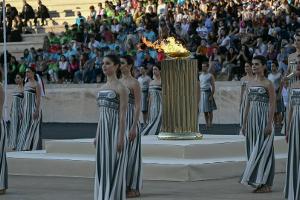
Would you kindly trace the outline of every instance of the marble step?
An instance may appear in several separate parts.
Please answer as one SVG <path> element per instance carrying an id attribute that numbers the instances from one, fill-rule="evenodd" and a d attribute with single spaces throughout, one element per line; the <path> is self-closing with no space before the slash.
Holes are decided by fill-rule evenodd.
<path id="1" fill-rule="evenodd" d="M 169 158 L 143 157 L 143 180 L 156 180 L 179 181 L 192 181 L 201 180 L 220 179 L 239 176 L 242 174 L 245 164 L 245 157 L 235 157 L 206 159 L 179 159 Z M 34 152 L 13 152 L 7 153 L 8 160 L 9 174 L 16 175 L 45 176 L 77 177 L 85 177 L 89 178 L 94 177 L 95 169 L 95 156 L 91 155 L 61 154 L 46 153 L 45 151 L 36 151 Z M 276 171 L 281 173 L 285 171 L 286 154 L 276 154 Z"/>
<path id="2" fill-rule="evenodd" d="M 239 156 L 241 157 L 245 155 L 245 147 L 244 142 L 245 138 L 243 136 L 235 135 L 204 135 L 204 139 L 196 141 L 191 140 L 189 141 L 176 141 L 158 140 L 156 136 L 142 136 L 142 150 L 143 156 L 150 157 L 160 157 L 198 159 L 230 157 L 234 157 Z M 45 148 L 48 153 L 58 153 L 81 154 L 95 154 L 95 149 L 93 143 L 93 139 L 76 139 L 74 140 L 51 140 L 45 141 Z M 276 153 L 287 153 L 287 146 L 284 137 L 280 136 L 276 136 L 274 144 Z"/>

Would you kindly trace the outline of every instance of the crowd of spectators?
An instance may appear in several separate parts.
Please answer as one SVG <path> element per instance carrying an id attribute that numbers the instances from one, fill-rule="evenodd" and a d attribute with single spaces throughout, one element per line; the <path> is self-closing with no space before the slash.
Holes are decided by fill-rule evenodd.
<path id="1" fill-rule="evenodd" d="M 119 0 L 115 2 L 107 1 L 96 6 L 90 6 L 90 15 L 82 16 L 81 12 L 77 12 L 77 16 L 73 25 L 66 25 L 64 33 L 56 35 L 52 32 L 45 38 L 43 48 L 37 50 L 33 48 L 25 50 L 22 59 L 18 62 L 12 57 L 10 64 L 11 78 L 19 69 L 22 73 L 27 65 L 34 65 L 38 73 L 50 82 L 61 83 L 65 82 L 86 83 L 93 83 L 105 81 L 101 68 L 103 56 L 107 53 L 125 54 L 133 56 L 135 63 L 135 72 L 137 77 L 141 66 L 151 71 L 153 65 L 166 57 L 163 53 L 147 47 L 141 42 L 143 37 L 152 42 L 164 39 L 170 36 L 174 37 L 185 45 L 192 53 L 194 58 L 198 59 L 199 69 L 202 61 L 209 61 L 211 71 L 217 78 L 225 80 L 239 80 L 244 73 L 245 63 L 250 62 L 252 57 L 256 55 L 264 55 L 268 61 L 268 69 L 271 70 L 272 64 L 278 66 L 278 70 L 283 74 L 287 69 L 287 59 L 289 54 L 295 51 L 293 44 L 293 35 L 300 26 L 300 18 L 299 1 L 255 0 L 202 0 L 198 1 L 188 0 L 169 1 L 157 0 L 140 1 L 136 0 L 127 1 L 123 0 Z"/>

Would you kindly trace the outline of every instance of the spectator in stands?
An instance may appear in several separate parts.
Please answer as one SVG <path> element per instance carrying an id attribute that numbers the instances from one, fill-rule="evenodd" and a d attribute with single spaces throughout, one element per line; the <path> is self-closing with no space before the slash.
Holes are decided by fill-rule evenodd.
<path id="1" fill-rule="evenodd" d="M 27 26 L 27 22 L 31 19 L 34 19 L 35 18 L 35 14 L 33 9 L 32 6 L 27 3 L 26 0 L 23 0 L 23 5 L 24 3 L 22 11 L 20 15 L 23 20 L 24 18 L 24 25 Z"/>
<path id="2" fill-rule="evenodd" d="M 102 50 L 103 49 L 97 48 L 95 49 L 96 53 L 96 55 L 94 59 L 93 57 L 92 63 L 94 63 L 94 69 L 92 77 L 92 83 L 99 83 L 104 82 L 105 76 L 102 69 L 103 60 L 104 54 Z"/>
<path id="3" fill-rule="evenodd" d="M 8 71 L 7 82 L 8 84 L 12 84 L 16 83 L 14 81 L 15 77 L 19 70 L 19 64 L 15 57 L 13 56 L 12 56 L 9 63 L 8 67 Z"/>
<path id="4" fill-rule="evenodd" d="M 76 57 L 76 55 L 71 55 L 70 59 L 70 63 L 68 71 L 70 75 L 70 79 L 72 82 L 74 78 L 74 74 L 79 68 L 79 63 Z"/>
<path id="5" fill-rule="evenodd" d="M 45 24 L 45 20 L 48 18 L 50 18 L 50 16 L 48 8 L 44 5 L 43 5 L 41 0 L 39 0 L 38 3 L 37 17 L 36 19 L 35 17 L 35 22 L 35 27 L 37 24 L 37 18 L 39 18 L 41 18 L 41 26 L 44 26 Z"/>
<path id="6" fill-rule="evenodd" d="M 47 72 L 48 68 L 46 59 L 43 58 L 43 55 L 39 55 L 37 56 L 36 67 L 36 73 L 42 78 L 46 77 L 47 79 Z"/>
<path id="7" fill-rule="evenodd" d="M 23 29 L 25 25 L 24 24 L 21 17 L 20 16 L 16 16 L 16 17 L 14 21 L 13 29 L 18 31 L 19 34 L 22 34 L 23 33 Z"/>
<path id="8" fill-rule="evenodd" d="M 28 49 L 25 49 L 23 53 L 23 57 L 20 58 L 24 61 L 22 62 L 27 65 L 28 67 L 31 62 L 32 64 L 32 60 L 33 62 L 31 55 L 30 57 L 30 53 Z"/>
<path id="9" fill-rule="evenodd" d="M 96 15 L 100 15 L 102 18 L 103 14 L 104 16 L 105 10 L 103 7 L 102 3 L 98 3 L 98 14 Z"/>
<path id="10" fill-rule="evenodd" d="M 58 83 L 62 83 L 68 79 L 69 79 L 70 76 L 69 75 L 68 68 L 69 70 L 69 63 L 65 56 L 63 55 L 61 55 L 60 60 L 58 66 L 59 66 L 58 71 Z"/>
<path id="11" fill-rule="evenodd" d="M 228 81 L 231 81 L 233 77 L 233 70 L 238 67 L 239 67 L 241 66 L 237 65 L 237 61 L 238 61 L 237 57 L 237 53 L 236 53 L 234 48 L 232 47 L 230 47 L 228 52 L 227 53 L 225 62 L 223 63 L 224 67 L 223 70 L 226 71 L 226 72 L 228 76 Z"/>
<path id="12" fill-rule="evenodd" d="M 166 15 L 167 11 L 167 4 L 163 1 L 165 0 L 159 0 L 158 2 L 156 14 L 157 12 L 158 16 Z"/>
<path id="13" fill-rule="evenodd" d="M 81 54 L 79 64 L 79 70 L 77 70 L 74 74 L 74 82 L 77 83 L 83 83 L 88 79 L 87 75 L 88 75 L 89 68 L 88 63 L 89 65 L 88 59 L 89 59 L 87 54 Z"/>
<path id="14" fill-rule="evenodd" d="M 97 12 L 98 11 L 96 11 L 94 6 L 90 6 L 89 8 L 90 12 L 90 15 L 89 15 L 87 20 L 90 21 L 95 21 L 96 20 Z"/>
<path id="15" fill-rule="evenodd" d="M 83 23 L 81 22 L 85 23 L 86 22 L 86 18 L 83 16 L 82 16 L 80 11 L 77 12 L 77 17 L 75 23 L 79 26 Z"/>
<path id="16" fill-rule="evenodd" d="M 8 25 L 7 25 L 10 30 L 12 28 L 12 24 L 15 19 L 18 15 L 18 9 L 17 11 L 16 7 L 14 7 L 9 4 L 7 4 L 6 7 L 6 15 L 8 23 Z"/>

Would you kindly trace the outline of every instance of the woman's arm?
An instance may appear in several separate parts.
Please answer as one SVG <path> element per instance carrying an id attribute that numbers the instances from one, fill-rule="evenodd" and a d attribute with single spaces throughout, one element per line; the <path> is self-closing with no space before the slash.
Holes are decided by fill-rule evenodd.
<path id="1" fill-rule="evenodd" d="M 268 88 L 267 88 L 269 95 L 269 109 L 268 118 L 267 129 L 265 133 L 267 134 L 271 134 L 273 121 L 274 119 L 275 110 L 276 102 L 276 95 L 275 90 L 273 85 L 270 80 L 268 86 Z"/>
<path id="2" fill-rule="evenodd" d="M 242 104 L 242 103 L 245 90 L 245 86 L 243 83 L 241 86 L 240 100 L 240 108 Z M 243 81 L 243 79 L 240 80 Z"/>
<path id="3" fill-rule="evenodd" d="M 246 104 L 243 118 L 242 127 L 242 133 L 245 134 L 244 131 L 246 127 L 247 119 L 248 121 L 248 116 L 250 108 L 250 102 L 248 98 L 248 94 L 247 92 L 245 96 L 246 100 Z M 245 91 L 248 91 L 248 87 L 247 88 L 246 86 Z"/>
<path id="4" fill-rule="evenodd" d="M 119 117 L 119 132 L 118 145 L 117 149 L 119 153 L 120 152 L 123 150 L 124 144 L 125 131 L 126 123 L 126 116 L 128 104 L 128 95 L 127 88 L 124 87 L 126 86 L 120 85 L 118 89 L 119 91 L 120 100 Z"/>
<path id="5" fill-rule="evenodd" d="M 131 128 L 130 129 L 130 134 L 129 136 L 132 142 L 135 138 L 137 133 L 137 124 L 139 119 L 141 108 L 141 89 L 138 81 L 135 81 L 134 88 L 133 87 L 135 100 L 134 106 L 134 110 L 133 123 Z"/>
<path id="6" fill-rule="evenodd" d="M 212 77 L 211 80 L 211 90 L 213 96 L 215 92 L 215 79 L 213 75 L 210 77 Z"/>
<path id="7" fill-rule="evenodd" d="M 291 125 L 291 121 L 293 113 L 293 107 L 290 105 L 288 105 L 288 110 L 287 114 L 288 112 L 287 122 L 286 126 L 287 126 L 285 135 L 286 137 L 286 142 L 288 142 L 289 138 L 289 134 Z"/>
<path id="8" fill-rule="evenodd" d="M 231 63 L 234 62 L 234 61 L 237 57 L 236 53 L 231 59 L 229 62 Z"/>
<path id="9" fill-rule="evenodd" d="M 36 111 L 38 112 L 40 109 L 41 93 L 41 89 L 39 83 L 35 83 L 37 84 L 36 87 Z"/>
<path id="10" fill-rule="evenodd" d="M 4 98 L 4 94 L 5 96 L 4 91 L 2 85 L 0 85 L 0 115 L 3 120 L 3 112 Z"/>
<path id="11" fill-rule="evenodd" d="M 41 90 L 40 86 L 38 82 L 36 82 L 36 98 L 35 96 L 36 101 L 36 105 L 35 110 L 32 115 L 32 116 L 34 120 L 38 118 L 39 116 L 40 107 L 41 95 Z"/>
<path id="12" fill-rule="evenodd" d="M 277 98 L 278 99 L 280 99 L 282 96 L 283 84 L 283 80 L 282 82 L 283 78 L 281 75 L 280 81 L 278 94 L 279 94 Z"/>

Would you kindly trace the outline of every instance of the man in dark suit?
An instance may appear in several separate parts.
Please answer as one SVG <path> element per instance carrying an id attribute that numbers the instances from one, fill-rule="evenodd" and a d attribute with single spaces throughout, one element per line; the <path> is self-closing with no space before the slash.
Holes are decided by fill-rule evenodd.
<path id="1" fill-rule="evenodd" d="M 24 3 L 21 15 L 20 15 L 23 20 L 24 18 L 24 23 L 26 27 L 27 25 L 28 20 L 33 19 L 35 18 L 35 14 L 33 9 L 32 6 L 29 5 L 26 1 L 27 0 L 24 0 L 23 3 Z"/>
<path id="2" fill-rule="evenodd" d="M 39 1 L 38 4 L 37 18 L 41 18 L 41 26 L 44 26 L 44 23 L 47 18 L 50 18 L 50 16 L 48 8 L 44 5 L 43 6 L 42 1 Z M 37 21 L 37 19 L 35 19 L 35 24 Z"/>
<path id="3" fill-rule="evenodd" d="M 8 23 L 8 28 L 12 28 L 12 22 L 16 17 L 18 15 L 18 11 L 17 11 L 16 7 L 13 7 L 9 4 L 7 4 L 6 7 L 6 15 Z"/>

